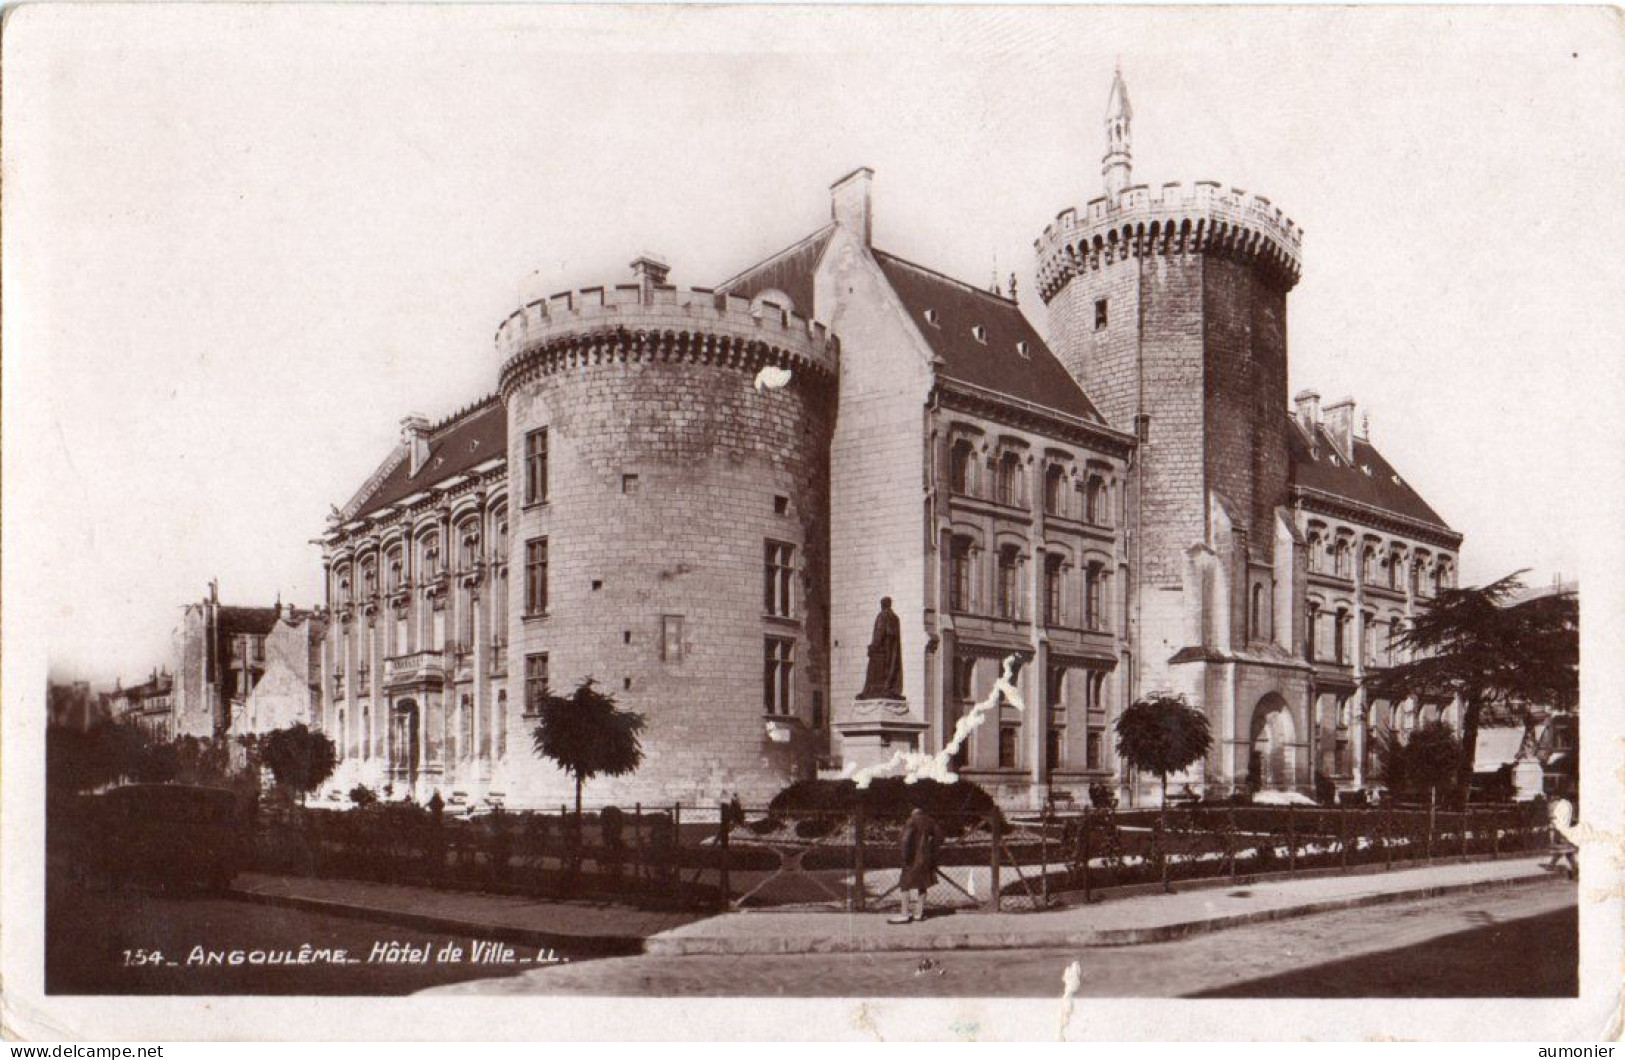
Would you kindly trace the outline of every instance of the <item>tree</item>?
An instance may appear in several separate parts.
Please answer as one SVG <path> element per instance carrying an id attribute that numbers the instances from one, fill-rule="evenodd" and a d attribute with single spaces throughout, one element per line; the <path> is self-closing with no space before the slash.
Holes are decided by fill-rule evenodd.
<path id="1" fill-rule="evenodd" d="M 1411 734 L 1404 742 L 1393 731 L 1385 731 L 1377 737 L 1376 752 L 1379 775 L 1394 795 L 1453 790 L 1463 754 L 1463 746 L 1450 726 L 1441 722 L 1432 722 Z"/>
<path id="2" fill-rule="evenodd" d="M 583 784 L 596 776 L 621 776 L 635 772 L 644 757 L 640 737 L 646 723 L 642 714 L 617 708 L 614 696 L 598 690 L 589 676 L 568 697 L 545 693 L 536 704 L 539 719 L 533 734 L 533 747 L 537 756 L 554 762 L 574 778 L 576 818 L 580 820 Z"/>
<path id="3" fill-rule="evenodd" d="M 1409 659 L 1370 677 L 1367 685 L 1374 694 L 1392 697 L 1459 698 L 1463 705 L 1460 757 L 1455 778 L 1457 798 L 1465 798 L 1473 773 L 1478 730 L 1485 708 L 1498 704 L 1527 719 L 1527 704 L 1571 704 L 1578 696 L 1578 601 L 1572 593 L 1552 593 L 1513 603 L 1524 588 L 1520 571 L 1484 586 L 1440 590 L 1433 599 L 1422 604 L 1411 623 L 1392 642 Z"/>
<path id="4" fill-rule="evenodd" d="M 330 737 L 299 724 L 266 733 L 260 743 L 260 759 L 269 770 L 280 787 L 298 794 L 302 806 L 307 794 L 315 789 L 333 774 L 337 761 L 335 745 Z"/>
<path id="5" fill-rule="evenodd" d="M 1163 813 L 1167 803 L 1167 779 L 1169 774 L 1181 771 L 1204 758 L 1212 744 L 1208 720 L 1203 712 L 1188 705 L 1183 696 L 1160 692 L 1135 701 L 1117 718 L 1116 726 L 1118 754 L 1139 771 L 1157 774 L 1161 780 Z"/>

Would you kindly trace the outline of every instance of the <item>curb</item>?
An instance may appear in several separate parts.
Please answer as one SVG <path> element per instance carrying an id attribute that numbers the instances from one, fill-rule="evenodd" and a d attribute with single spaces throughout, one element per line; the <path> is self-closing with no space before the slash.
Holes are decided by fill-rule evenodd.
<path id="1" fill-rule="evenodd" d="M 644 952 L 644 938 L 637 936 L 596 935 L 577 935 L 505 925 L 483 923 L 405 911 L 383 910 L 356 904 L 298 896 L 273 894 L 231 888 L 231 898 L 258 904 L 383 923 L 393 926 L 507 942 L 543 949 L 553 949 L 568 957 L 609 957 L 638 955 Z"/>
<path id="2" fill-rule="evenodd" d="M 1040 948 L 1103 948 L 1153 944 L 1253 924 L 1357 908 L 1481 891 L 1491 891 L 1549 882 L 1555 877 L 1543 874 L 1418 887 L 1400 891 L 1371 893 L 1252 912 L 1152 926 L 1075 931 L 973 931 L 911 935 L 903 934 L 760 936 L 652 936 L 644 942 L 643 953 L 662 956 L 718 955 L 790 955 L 794 954 Z"/>

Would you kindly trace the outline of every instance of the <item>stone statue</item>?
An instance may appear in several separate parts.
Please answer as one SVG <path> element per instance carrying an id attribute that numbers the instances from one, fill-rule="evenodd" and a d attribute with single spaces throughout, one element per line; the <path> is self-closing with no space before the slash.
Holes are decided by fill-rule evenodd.
<path id="1" fill-rule="evenodd" d="M 857 699 L 902 699 L 902 662 L 900 624 L 897 614 L 892 610 L 890 597 L 884 597 L 881 601 L 868 651 L 868 660 L 865 684 Z"/>

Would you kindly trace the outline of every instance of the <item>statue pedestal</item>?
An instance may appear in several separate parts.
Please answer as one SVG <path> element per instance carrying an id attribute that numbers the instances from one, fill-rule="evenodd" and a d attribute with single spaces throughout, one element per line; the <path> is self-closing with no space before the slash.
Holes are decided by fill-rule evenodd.
<path id="1" fill-rule="evenodd" d="M 845 719 L 835 722 L 833 727 L 840 737 L 843 768 L 851 767 L 861 769 L 887 761 L 898 750 L 919 751 L 919 738 L 928 725 L 912 718 L 906 699 L 855 699 Z"/>
<path id="2" fill-rule="evenodd" d="M 1529 801 L 1544 792 L 1544 768 L 1538 760 L 1530 758 L 1522 758 L 1515 762 L 1512 773 L 1515 801 Z"/>

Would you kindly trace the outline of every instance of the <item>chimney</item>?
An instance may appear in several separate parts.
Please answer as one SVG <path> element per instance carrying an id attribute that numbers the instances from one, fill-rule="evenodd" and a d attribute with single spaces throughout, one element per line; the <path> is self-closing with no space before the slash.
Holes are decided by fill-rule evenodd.
<path id="1" fill-rule="evenodd" d="M 645 304 L 653 304 L 653 289 L 665 284 L 671 267 L 658 256 L 645 253 L 629 264 L 638 280 L 642 293 L 642 299 Z"/>
<path id="2" fill-rule="evenodd" d="M 1320 395 L 1316 390 L 1306 389 L 1297 394 L 1294 400 L 1296 411 L 1296 417 L 1301 426 L 1313 437 L 1316 427 L 1320 420 Z"/>
<path id="3" fill-rule="evenodd" d="M 428 436 L 429 432 L 429 420 L 420 413 L 411 413 L 401 420 L 402 442 L 409 450 L 409 476 L 415 476 L 426 462 L 429 454 Z"/>
<path id="4" fill-rule="evenodd" d="M 870 190 L 874 171 L 867 167 L 860 167 L 840 179 L 831 185 L 831 217 L 837 224 L 854 232 L 865 246 L 870 245 L 872 216 Z"/>
<path id="5" fill-rule="evenodd" d="M 1339 454 L 1347 462 L 1353 464 L 1353 448 L 1355 413 L 1355 401 L 1351 398 L 1345 398 L 1325 408 L 1325 427 Z"/>

